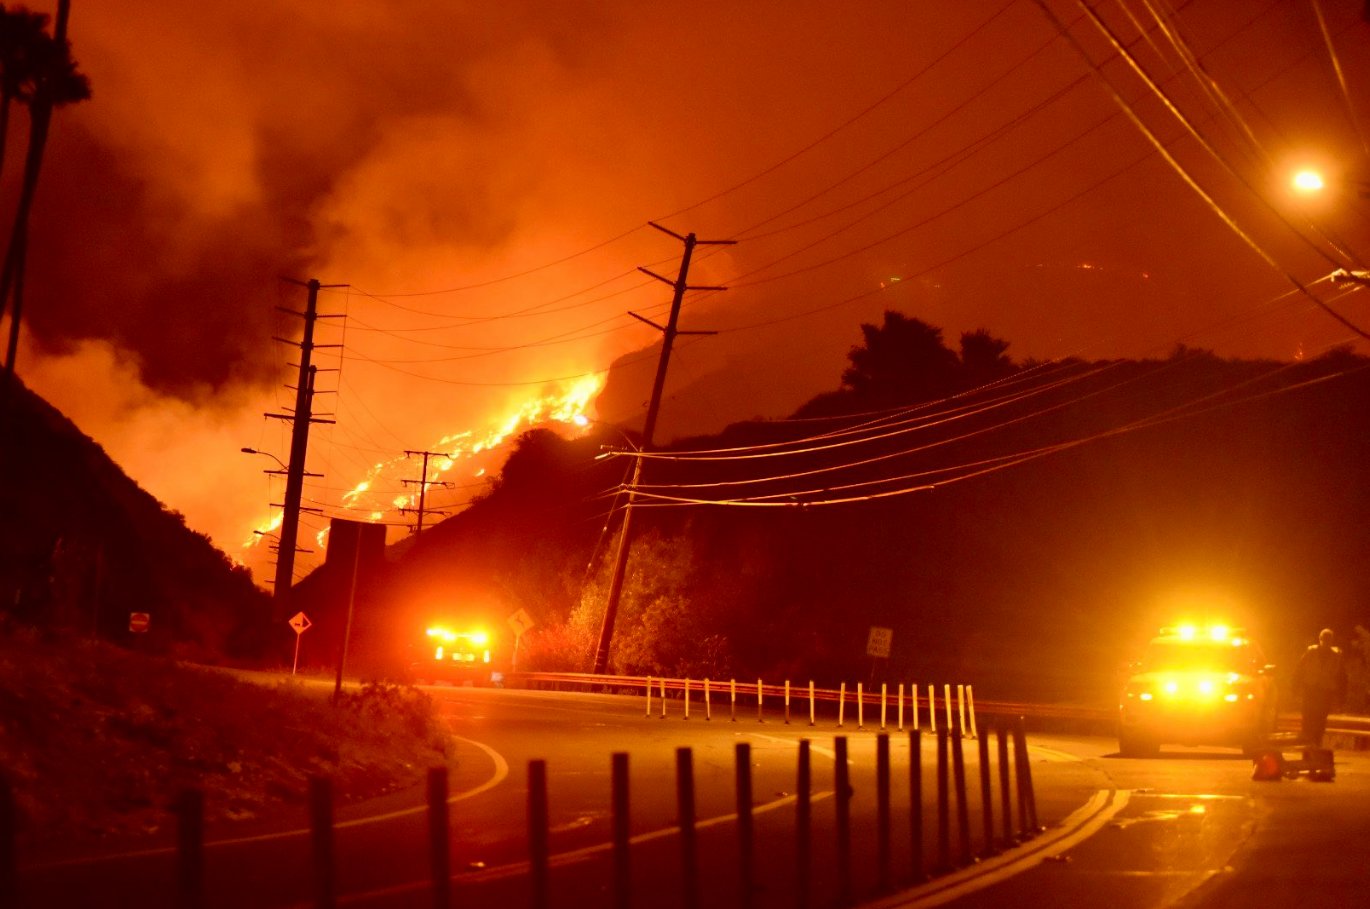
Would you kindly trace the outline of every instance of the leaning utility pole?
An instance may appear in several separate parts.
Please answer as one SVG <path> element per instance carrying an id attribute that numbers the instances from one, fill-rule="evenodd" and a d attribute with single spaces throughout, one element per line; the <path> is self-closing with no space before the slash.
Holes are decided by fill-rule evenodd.
<path id="1" fill-rule="evenodd" d="M 283 279 L 308 288 L 307 308 L 303 313 L 277 306 L 281 311 L 300 316 L 304 319 L 303 339 L 299 343 L 280 338 L 274 339 L 300 347 L 299 373 L 294 412 L 289 414 L 267 413 L 268 417 L 284 420 L 292 424 L 291 448 L 286 473 L 286 483 L 273 593 L 277 603 L 283 602 L 293 583 L 294 558 L 297 551 L 298 529 L 310 423 L 332 423 L 336 421 L 314 417 L 312 413 L 316 368 L 310 364 L 312 352 L 316 347 L 338 347 L 342 345 L 316 345 L 313 340 L 315 322 L 320 318 L 341 318 L 341 314 L 319 316 L 317 312 L 317 295 L 321 287 L 343 287 L 347 285 L 322 285 L 314 279 L 305 282 Z"/>
<path id="2" fill-rule="evenodd" d="M 420 488 L 415 535 L 418 536 L 422 534 L 425 513 L 447 514 L 439 510 L 426 513 L 426 490 L 428 485 L 439 485 L 448 488 L 451 484 L 444 481 L 435 481 L 431 483 L 427 480 L 428 472 L 428 465 L 430 457 L 442 457 L 451 460 L 455 455 L 448 453 L 405 450 L 405 456 L 421 456 L 423 460 L 421 480 L 401 479 L 402 484 L 406 485 L 417 484 Z M 401 508 L 401 513 L 407 513 L 415 509 Z"/>
<path id="3" fill-rule="evenodd" d="M 621 595 L 630 543 L 630 532 L 635 494 L 641 480 L 644 459 L 642 455 L 650 450 L 664 386 L 668 364 L 674 340 L 677 335 L 705 335 L 717 333 L 709 331 L 679 331 L 677 325 L 684 293 L 688 290 L 726 290 L 722 287 L 688 286 L 687 279 L 693 251 L 696 245 L 733 245 L 734 240 L 698 240 L 693 232 L 683 237 L 657 224 L 649 222 L 654 227 L 684 242 L 684 251 L 677 279 L 673 282 L 645 268 L 639 270 L 673 287 L 674 292 L 667 325 L 663 327 L 635 313 L 628 314 L 663 332 L 663 342 L 643 431 L 641 448 L 635 456 L 634 469 L 621 527 L 601 631 L 592 670 L 596 674 L 603 674 L 607 666 L 615 619 Z"/>

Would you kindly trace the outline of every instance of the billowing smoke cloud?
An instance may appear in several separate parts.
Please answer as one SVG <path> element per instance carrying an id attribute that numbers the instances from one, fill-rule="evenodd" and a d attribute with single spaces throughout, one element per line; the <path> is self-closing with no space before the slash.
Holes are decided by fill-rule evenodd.
<path id="1" fill-rule="evenodd" d="M 1138 356 L 1181 338 L 1226 352 L 1285 356 L 1342 339 L 1302 309 L 1223 333 L 1192 336 L 1284 290 L 1280 279 L 1234 241 L 1155 160 L 1108 178 L 1147 148 L 1120 118 L 1085 135 L 1113 109 L 1088 82 L 1036 115 L 1033 106 L 1083 73 L 1079 60 L 1054 35 L 1033 4 L 967 3 L 917 10 L 905 3 L 543 2 L 539 0 L 196 4 L 143 0 L 74 3 L 70 38 L 96 96 L 57 117 L 34 216 L 21 374 L 97 439 L 141 482 L 231 551 L 269 514 L 273 494 L 240 446 L 287 454 L 283 426 L 260 415 L 289 407 L 294 349 L 270 339 L 297 337 L 304 291 L 281 276 L 352 285 L 322 294 L 320 311 L 350 316 L 320 328 L 322 349 L 319 408 L 339 421 L 315 432 L 310 469 L 326 475 L 309 494 L 329 509 L 375 465 L 464 429 L 483 429 L 545 389 L 539 380 L 585 374 L 655 342 L 653 332 L 623 314 L 630 309 L 660 320 L 669 290 L 633 271 L 640 264 L 674 277 L 680 244 L 642 225 L 651 217 L 704 237 L 747 236 L 743 244 L 699 256 L 692 282 L 735 284 L 730 292 L 691 301 L 686 327 L 740 330 L 679 348 L 663 424 L 698 431 L 720 420 L 781 413 L 834 384 L 857 324 L 892 306 L 957 332 L 984 326 L 1012 341 L 1015 356 Z M 1353 147 L 1304 12 L 1281 7 L 1254 20 L 1247 4 L 1215 4 L 1190 21 L 1201 50 L 1240 35 L 1208 62 L 1231 87 L 1250 87 L 1285 136 L 1326 149 Z M 1331 9 L 1353 86 L 1370 79 L 1354 2 Z M 705 201 L 851 121 L 808 153 L 712 202 Z M 495 281 L 628 233 L 617 242 L 512 280 Z M 604 418 L 630 419 L 642 401 L 620 392 Z M 847 254 L 833 264 L 769 283 L 752 282 Z M 388 469 L 391 494 L 399 493 L 408 467 Z M 1056 211 L 1050 208 L 1096 183 L 1099 189 Z M 822 239 L 862 213 L 851 230 Z"/>

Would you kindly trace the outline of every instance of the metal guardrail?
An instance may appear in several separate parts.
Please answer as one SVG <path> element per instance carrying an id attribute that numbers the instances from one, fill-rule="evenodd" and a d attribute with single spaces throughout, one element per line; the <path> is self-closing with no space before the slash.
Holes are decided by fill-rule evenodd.
<path id="1" fill-rule="evenodd" d="M 726 699 L 714 702 L 726 708 L 732 706 L 734 694 L 746 706 L 783 701 L 787 696 L 795 703 L 808 704 L 812 685 L 768 684 L 761 681 L 719 680 L 599 675 L 580 673 L 521 672 L 505 674 L 505 682 L 517 687 L 572 686 L 580 690 L 603 689 L 624 689 L 646 696 L 650 684 L 652 694 L 659 696 L 662 691 L 683 696 L 688 691 L 691 699 L 702 704 L 707 683 L 711 696 Z M 945 694 L 965 689 L 972 714 L 1062 720 L 1101 725 L 1112 724 L 1116 717 L 1116 708 L 1081 705 L 975 700 L 970 685 L 905 685 L 892 688 L 885 683 L 883 691 L 855 687 L 834 689 L 812 687 L 813 702 L 849 705 L 858 710 L 864 707 L 895 709 L 901 687 L 905 703 L 911 710 L 915 691 L 919 710 L 946 709 Z M 1370 740 L 1370 717 L 1337 714 L 1329 717 L 1326 733 Z M 1297 730 L 1300 720 L 1299 714 L 1287 713 L 1279 715 L 1277 726 L 1281 730 Z M 950 709 L 959 710 L 959 696 Z"/>

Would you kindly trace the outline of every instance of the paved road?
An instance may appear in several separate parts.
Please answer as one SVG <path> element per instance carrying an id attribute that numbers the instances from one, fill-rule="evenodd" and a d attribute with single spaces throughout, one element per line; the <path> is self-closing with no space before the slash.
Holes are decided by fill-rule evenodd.
<path id="1" fill-rule="evenodd" d="M 1049 830 L 1025 845 L 892 896 L 876 893 L 875 732 L 820 719 L 819 726 L 786 725 L 773 713 L 761 724 L 750 711 L 733 723 L 717 710 L 709 723 L 696 712 L 687 723 L 674 700 L 668 719 L 645 718 L 641 698 L 445 688 L 432 689 L 458 741 L 458 765 L 452 780 L 451 828 L 454 904 L 483 907 L 527 905 L 526 776 L 529 759 L 546 759 L 549 773 L 553 907 L 610 906 L 610 753 L 630 754 L 635 906 L 664 909 L 683 905 L 675 790 L 675 748 L 693 748 L 697 799 L 701 906 L 740 906 L 735 815 L 734 758 L 737 742 L 751 745 L 759 888 L 751 896 L 756 907 L 797 905 L 794 835 L 796 740 L 807 736 L 813 747 L 813 850 L 809 906 L 830 907 L 838 897 L 833 735 L 848 736 L 853 836 L 852 887 L 855 897 L 883 905 L 1184 907 L 1357 905 L 1364 887 L 1359 875 L 1370 861 L 1370 757 L 1340 755 L 1337 783 L 1252 783 L 1249 764 L 1234 752 L 1175 750 L 1154 761 L 1116 758 L 1111 740 L 1031 736 L 1038 819 Z M 430 906 L 422 793 L 408 793 L 338 812 L 339 905 L 372 907 Z M 27 859 L 20 872 L 30 906 L 174 906 L 174 859 L 168 849 L 149 843 L 107 843 L 93 853 Z M 212 907 L 313 906 L 309 838 L 299 822 L 209 831 L 206 869 Z M 893 876 L 900 887 L 914 883 L 909 812 L 909 738 L 891 729 Z M 934 740 L 924 735 L 921 749 L 925 864 L 939 864 Z M 974 851 L 983 848 L 976 750 L 968 741 L 969 814 Z M 953 813 L 952 852 L 959 852 Z"/>

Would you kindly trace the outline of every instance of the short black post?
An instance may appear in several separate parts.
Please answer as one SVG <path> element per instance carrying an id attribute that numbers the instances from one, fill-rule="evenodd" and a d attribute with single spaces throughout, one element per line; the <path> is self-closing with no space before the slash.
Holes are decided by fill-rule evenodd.
<path id="1" fill-rule="evenodd" d="M 18 825 L 18 808 L 8 779 L 0 772 L 0 905 L 8 906 L 17 904 L 17 871 L 16 844 Z"/>
<path id="2" fill-rule="evenodd" d="M 1019 820 L 1019 838 L 1025 840 L 1032 836 L 1027 805 L 1026 765 L 1025 752 L 1022 746 L 1022 729 L 1021 725 L 1015 725 L 1013 746 Z"/>
<path id="3" fill-rule="evenodd" d="M 1039 831 L 1036 813 L 1034 793 L 1029 754 L 1027 747 L 1024 718 L 1019 716 L 1015 728 L 1015 743 L 1018 754 L 1018 761 L 1021 765 L 1020 782 L 1021 787 L 1020 800 L 1023 804 L 1024 833 L 1029 836 L 1035 836 Z"/>
<path id="4" fill-rule="evenodd" d="M 1033 832 L 1029 822 L 1029 818 L 1026 774 L 1028 773 L 1023 727 L 1020 719 L 1013 727 L 1013 749 L 1019 818 L 1019 839 L 1025 840 L 1031 837 Z"/>
<path id="5" fill-rule="evenodd" d="M 1005 722 L 1001 720 L 996 728 L 997 750 L 1002 816 L 1002 829 L 1003 833 L 1001 844 L 1004 848 L 1009 848 L 1013 845 L 1015 838 L 1012 819 L 1012 798 L 1010 776 L 1008 742 L 1008 730 Z"/>
<path id="6" fill-rule="evenodd" d="M 973 864 L 975 858 L 972 850 L 966 774 L 964 760 L 964 736 L 958 717 L 953 722 L 951 737 L 953 773 L 957 810 L 958 864 L 963 865 Z"/>
<path id="7" fill-rule="evenodd" d="M 612 824 L 614 891 L 614 909 L 630 909 L 631 899 L 629 781 L 628 776 L 629 759 L 627 753 L 615 753 L 611 756 Z"/>
<path id="8" fill-rule="evenodd" d="M 549 811 L 545 760 L 530 760 L 528 766 L 528 794 L 527 817 L 532 909 L 547 909 L 549 893 Z"/>
<path id="9" fill-rule="evenodd" d="M 753 804 L 750 743 L 737 743 L 735 747 L 736 765 L 736 805 L 739 860 L 739 887 L 740 905 L 745 908 L 751 906 L 754 892 L 754 845 Z"/>
<path id="10" fill-rule="evenodd" d="M 809 739 L 800 739 L 799 744 L 796 797 L 796 909 L 809 909 L 809 892 L 811 877 L 810 871 L 812 858 L 811 837 L 811 763 Z"/>
<path id="11" fill-rule="evenodd" d="M 691 749 L 687 747 L 677 748 L 677 788 L 682 866 L 682 893 L 685 909 L 698 909 L 698 874 L 695 805 Z"/>
<path id="12" fill-rule="evenodd" d="M 987 858 L 997 853 L 994 843 L 993 818 L 993 805 L 994 793 L 990 766 L 988 730 L 985 734 L 977 736 L 979 772 L 981 791 L 983 834 L 983 848 L 980 855 Z"/>
<path id="13" fill-rule="evenodd" d="M 881 893 L 889 891 L 892 886 L 891 825 L 890 794 L 890 746 L 888 734 L 882 733 L 877 736 L 876 744 L 877 838 L 877 885 Z"/>
<path id="14" fill-rule="evenodd" d="M 846 905 L 852 902 L 852 868 L 850 814 L 850 798 L 852 792 L 849 781 L 848 746 L 847 738 L 843 736 L 834 739 L 835 763 L 835 784 L 834 788 L 837 846 L 838 898 L 839 904 Z"/>
<path id="15" fill-rule="evenodd" d="M 912 872 L 914 883 L 920 882 L 926 878 L 924 852 L 921 739 L 921 731 L 913 728 L 909 733 L 909 780 L 910 814 L 910 833 Z"/>
<path id="16" fill-rule="evenodd" d="M 948 761 L 948 730 L 943 726 L 937 729 L 937 800 L 938 856 L 937 873 L 945 873 L 951 870 L 949 772 Z"/>
<path id="17" fill-rule="evenodd" d="M 309 781 L 309 802 L 315 898 L 316 909 L 335 909 L 336 904 L 335 891 L 336 878 L 331 780 L 321 777 L 311 777 Z"/>
<path id="18" fill-rule="evenodd" d="M 448 797 L 448 772 L 446 767 L 434 767 L 429 769 L 427 777 L 428 823 L 432 901 L 434 909 L 448 909 L 450 902 L 451 879 L 450 860 Z"/>
<path id="19" fill-rule="evenodd" d="M 201 790 L 187 789 L 180 793 L 175 803 L 175 811 L 177 826 L 177 902 L 179 909 L 201 909 L 205 903 L 204 856 L 203 847 L 204 819 L 204 798 Z"/>

